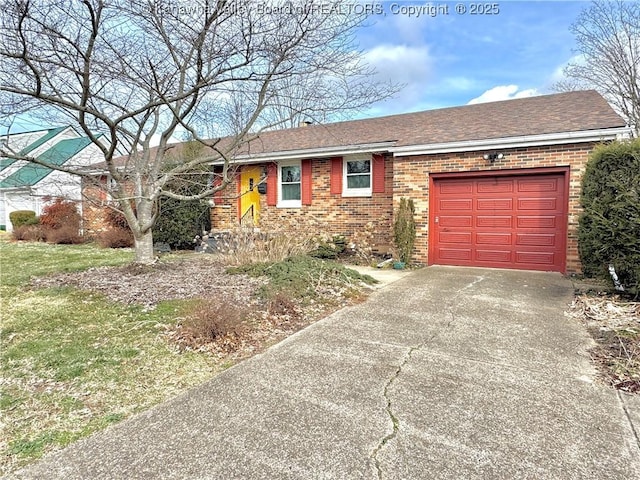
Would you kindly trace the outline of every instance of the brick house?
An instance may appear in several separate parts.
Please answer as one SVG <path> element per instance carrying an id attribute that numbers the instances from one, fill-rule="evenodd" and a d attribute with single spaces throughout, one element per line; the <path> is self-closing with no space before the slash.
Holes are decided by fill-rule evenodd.
<path id="1" fill-rule="evenodd" d="M 493 267 L 566 272 L 580 272 L 577 242 L 580 183 L 590 151 L 599 143 L 629 136 L 629 128 L 596 91 L 580 91 L 390 116 L 264 132 L 256 136 L 234 159 L 238 166 L 237 181 L 215 197 L 211 215 L 212 229 L 223 230 L 244 223 L 269 231 L 287 230 L 293 222 L 334 234 L 340 234 L 355 242 L 365 233 L 376 250 L 383 253 L 392 245 L 393 212 L 402 196 L 415 200 L 417 232 L 414 260 L 427 264 Z"/>

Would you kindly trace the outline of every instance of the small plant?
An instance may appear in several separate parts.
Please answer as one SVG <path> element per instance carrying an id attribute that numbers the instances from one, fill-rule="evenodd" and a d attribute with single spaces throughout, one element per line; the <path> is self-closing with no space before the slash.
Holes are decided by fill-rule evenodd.
<path id="1" fill-rule="evenodd" d="M 178 327 L 176 338 L 179 345 L 184 348 L 197 349 L 204 347 L 209 344 L 227 337 L 231 339 L 239 337 L 247 328 L 246 320 L 249 314 L 248 307 L 236 304 L 224 303 L 214 299 L 209 299 L 200 301 L 189 306 L 184 319 Z"/>
<path id="2" fill-rule="evenodd" d="M 403 198 L 400 199 L 400 204 L 396 214 L 394 225 L 394 241 L 398 252 L 399 260 L 406 265 L 411 261 L 416 237 L 415 210 L 413 199 Z"/>
<path id="3" fill-rule="evenodd" d="M 22 225 L 13 229 L 12 235 L 15 240 L 22 241 L 44 241 L 45 237 L 41 227 L 38 225 Z"/>
<path id="4" fill-rule="evenodd" d="M 346 250 L 346 238 L 342 235 L 335 235 L 328 240 L 318 239 L 318 247 L 311 251 L 309 255 L 316 258 L 327 259 L 335 259 Z"/>
<path id="5" fill-rule="evenodd" d="M 133 236 L 131 232 L 124 229 L 112 228 L 99 234 L 96 239 L 97 244 L 104 248 L 128 248 L 133 246 Z"/>
<path id="6" fill-rule="evenodd" d="M 104 248 L 128 248 L 133 246 L 134 242 L 133 235 L 123 214 L 114 208 L 110 208 L 106 210 L 105 219 L 105 223 L 108 225 L 109 229 L 99 234 L 96 239 L 98 245 Z"/>
<path id="7" fill-rule="evenodd" d="M 22 226 L 26 226 L 35 225 L 39 224 L 39 220 L 36 216 L 36 212 L 29 210 L 17 210 L 19 211 L 14 211 L 9 214 L 10 220 L 14 230 Z"/>

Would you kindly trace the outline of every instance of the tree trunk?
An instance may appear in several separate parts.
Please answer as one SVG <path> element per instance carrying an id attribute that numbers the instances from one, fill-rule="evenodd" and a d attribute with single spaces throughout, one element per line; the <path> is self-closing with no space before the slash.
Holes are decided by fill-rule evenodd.
<path id="1" fill-rule="evenodd" d="M 144 264 L 151 264 L 155 262 L 155 258 L 153 246 L 153 239 L 152 230 L 148 230 L 147 232 L 139 235 L 134 235 L 135 263 Z"/>

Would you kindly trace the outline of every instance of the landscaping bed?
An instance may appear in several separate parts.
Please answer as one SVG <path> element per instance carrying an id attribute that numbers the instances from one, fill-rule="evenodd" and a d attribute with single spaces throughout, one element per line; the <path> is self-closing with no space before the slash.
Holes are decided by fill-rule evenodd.
<path id="1" fill-rule="evenodd" d="M 594 340 L 596 344 L 590 351 L 591 358 L 595 365 L 603 382 L 621 391 L 628 393 L 640 394 L 640 302 L 635 302 L 615 294 L 603 292 L 592 292 L 577 294 L 571 307 L 571 315 L 577 318 L 583 323 Z"/>

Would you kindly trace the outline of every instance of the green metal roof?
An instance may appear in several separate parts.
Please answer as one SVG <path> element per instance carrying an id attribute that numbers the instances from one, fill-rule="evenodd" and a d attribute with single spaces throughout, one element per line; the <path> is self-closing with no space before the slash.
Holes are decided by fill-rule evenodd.
<path id="1" fill-rule="evenodd" d="M 32 143 L 28 145 L 18 152 L 18 155 L 26 155 L 53 138 L 60 133 L 70 127 L 66 126 L 64 127 L 60 127 L 47 130 L 47 133 Z M 6 158 L 0 158 L 0 171 L 1 171 L 13 164 L 17 160 Z M 23 132 L 26 133 L 32 133 L 30 132 Z"/>
<path id="2" fill-rule="evenodd" d="M 91 140 L 87 137 L 62 140 L 35 158 L 39 160 L 55 166 L 61 166 L 91 143 Z M 52 169 L 36 164 L 31 163 L 24 166 L 16 171 L 0 182 L 0 189 L 32 186 L 38 183 L 53 171 Z"/>

